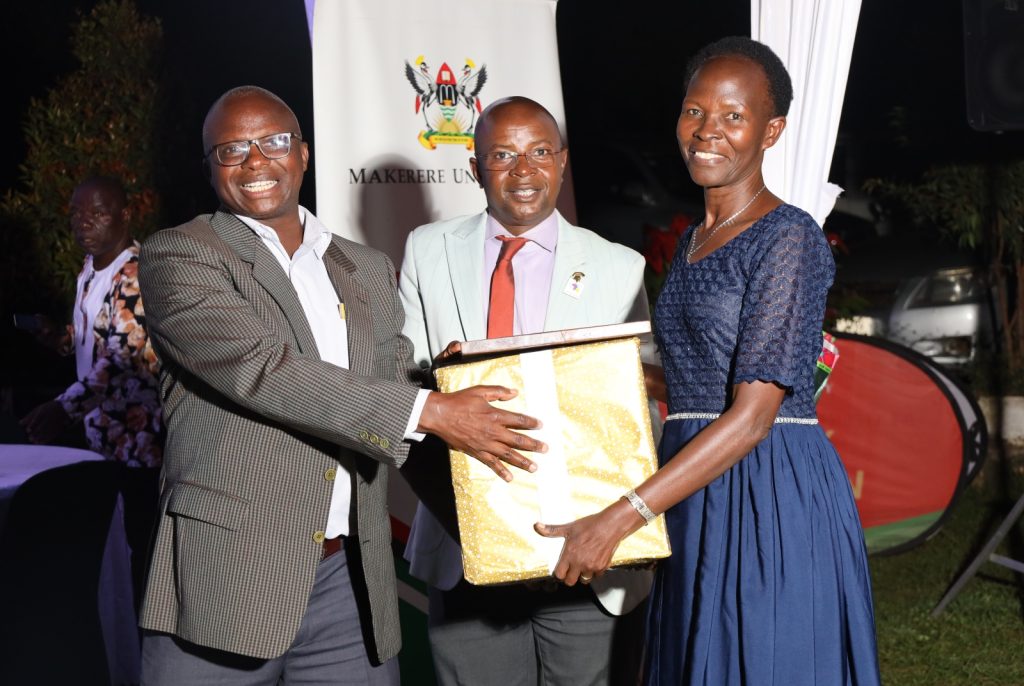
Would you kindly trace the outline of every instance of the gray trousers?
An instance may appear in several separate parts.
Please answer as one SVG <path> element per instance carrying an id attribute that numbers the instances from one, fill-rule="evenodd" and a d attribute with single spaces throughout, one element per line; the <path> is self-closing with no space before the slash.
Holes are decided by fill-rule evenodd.
<path id="1" fill-rule="evenodd" d="M 592 592 L 586 586 L 566 587 L 559 584 L 551 591 L 521 584 L 495 587 L 477 587 L 462 580 L 450 592 L 430 588 L 429 637 L 438 681 L 441 686 L 602 686 L 638 683 L 645 605 L 622 617 L 611 616 L 599 606 Z"/>
<path id="2" fill-rule="evenodd" d="M 266 686 L 311 684 L 346 686 L 399 686 L 399 674 L 397 658 L 375 667 L 370 661 L 363 640 L 357 607 L 344 549 L 321 562 L 318 568 L 308 606 L 293 644 L 284 655 L 270 660 L 263 660 L 197 646 L 172 635 L 148 631 L 143 639 L 142 682 L 143 686 Z"/>

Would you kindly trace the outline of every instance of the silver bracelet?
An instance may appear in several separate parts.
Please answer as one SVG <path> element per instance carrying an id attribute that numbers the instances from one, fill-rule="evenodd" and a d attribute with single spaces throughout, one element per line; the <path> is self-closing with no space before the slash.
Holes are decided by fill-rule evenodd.
<path id="1" fill-rule="evenodd" d="M 657 515 L 652 511 L 641 497 L 636 493 L 634 489 L 630 489 L 623 496 L 636 511 L 636 512 L 642 516 L 645 521 L 645 526 L 656 518 Z"/>

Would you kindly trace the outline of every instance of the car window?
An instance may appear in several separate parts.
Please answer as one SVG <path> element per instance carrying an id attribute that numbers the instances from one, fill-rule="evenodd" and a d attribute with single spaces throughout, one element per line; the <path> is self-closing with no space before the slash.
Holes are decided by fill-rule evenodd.
<path id="1" fill-rule="evenodd" d="M 984 295 L 984 287 L 978 275 L 971 270 L 948 270 L 935 273 L 928 278 L 923 288 L 919 289 L 910 303 L 910 308 L 931 307 L 949 305 L 956 305 L 982 302 Z"/>

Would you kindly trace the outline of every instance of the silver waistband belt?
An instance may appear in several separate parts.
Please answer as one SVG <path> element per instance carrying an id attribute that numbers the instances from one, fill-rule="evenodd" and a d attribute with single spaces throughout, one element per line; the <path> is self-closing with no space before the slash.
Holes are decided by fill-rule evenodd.
<path id="1" fill-rule="evenodd" d="M 721 413 L 695 412 L 683 412 L 671 414 L 666 417 L 666 421 L 670 420 L 693 419 L 706 419 L 710 420 L 717 419 Z M 818 425 L 818 418 L 781 417 L 775 417 L 774 424 L 787 424 Z"/>

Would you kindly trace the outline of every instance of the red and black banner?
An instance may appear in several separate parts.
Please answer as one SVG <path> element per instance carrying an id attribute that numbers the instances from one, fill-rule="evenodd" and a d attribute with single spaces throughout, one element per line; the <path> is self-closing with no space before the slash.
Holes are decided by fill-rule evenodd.
<path id="1" fill-rule="evenodd" d="M 911 548 L 935 533 L 959 494 L 979 468 L 988 442 L 985 421 L 975 400 L 954 378 L 927 358 L 907 348 L 879 339 L 838 333 L 839 360 L 817 406 L 820 422 L 838 451 L 850 477 L 870 552 L 898 552 Z"/>

